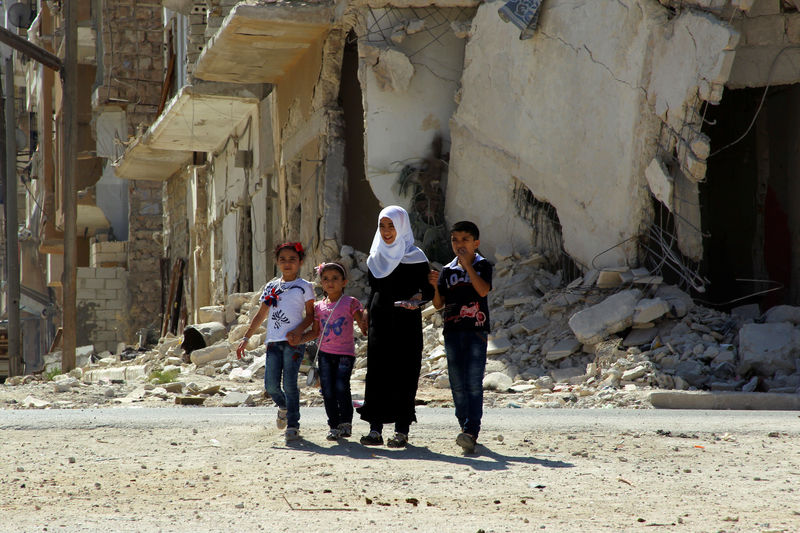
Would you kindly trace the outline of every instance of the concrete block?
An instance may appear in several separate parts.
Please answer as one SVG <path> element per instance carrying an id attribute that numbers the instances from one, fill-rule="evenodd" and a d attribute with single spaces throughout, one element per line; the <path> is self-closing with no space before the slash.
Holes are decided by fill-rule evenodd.
<path id="1" fill-rule="evenodd" d="M 96 277 L 104 279 L 112 279 L 120 277 L 124 271 L 124 269 L 117 267 L 111 267 L 107 268 L 96 268 Z"/>
<path id="2" fill-rule="evenodd" d="M 233 391 L 225 395 L 225 396 L 222 400 L 222 407 L 236 407 L 240 405 L 246 405 L 252 402 L 252 396 L 246 393 Z"/>
<path id="3" fill-rule="evenodd" d="M 495 339 L 489 339 L 487 347 L 487 355 L 498 355 L 507 351 L 511 348 L 511 343 L 507 337 L 503 336 L 504 337 L 493 338 Z"/>
<path id="4" fill-rule="evenodd" d="M 520 324 L 525 330 L 528 335 L 532 334 L 544 328 L 549 324 L 549 320 L 543 317 L 529 316 L 522 320 Z"/>
<path id="5" fill-rule="evenodd" d="M 574 378 L 585 376 L 585 369 L 580 367 L 568 367 L 566 368 L 560 368 L 551 370 L 550 375 L 555 383 L 564 383 L 568 382 Z"/>
<path id="6" fill-rule="evenodd" d="M 768 15 L 745 19 L 742 25 L 745 44 L 749 46 L 758 46 L 779 44 L 784 41 L 785 27 L 785 22 L 782 14 Z"/>
<path id="7" fill-rule="evenodd" d="M 660 391 L 649 394 L 649 402 L 656 408 L 679 409 L 707 409 L 730 410 L 800 410 L 800 394 L 787 394 L 752 392 L 720 392 L 684 391 Z"/>
<path id="8" fill-rule="evenodd" d="M 201 366 L 209 362 L 227 358 L 231 351 L 229 343 L 225 340 L 214 345 L 193 351 L 190 357 L 192 363 L 198 366 Z"/>
<path id="9" fill-rule="evenodd" d="M 104 289 L 123 289 L 127 286 L 124 281 L 120 279 L 104 279 Z"/>
<path id="10" fill-rule="evenodd" d="M 667 168 L 660 158 L 656 157 L 650 163 L 644 172 L 650 189 L 654 196 L 672 212 L 673 208 L 674 181 Z"/>
<path id="11" fill-rule="evenodd" d="M 780 305 L 772 308 L 767 311 L 764 316 L 764 320 L 768 323 L 783 322 L 787 322 L 796 325 L 800 324 L 800 307 L 785 305 Z"/>
<path id="12" fill-rule="evenodd" d="M 212 322 L 223 323 L 225 322 L 225 306 L 203 306 L 198 309 L 198 321 L 202 323 Z"/>
<path id="13" fill-rule="evenodd" d="M 766 15 L 776 15 L 781 13 L 781 0 L 755 0 L 747 10 L 749 17 L 760 17 Z M 744 10 L 748 2 L 740 0 L 740 9 Z"/>
<path id="14" fill-rule="evenodd" d="M 97 297 L 96 295 L 97 299 L 102 300 L 117 300 L 117 291 L 113 290 L 103 289 L 99 289 L 96 291 Z M 104 280 L 96 280 L 102 283 L 104 283 Z"/>
<path id="15" fill-rule="evenodd" d="M 641 292 L 637 288 L 617 293 L 607 298 L 602 302 L 574 314 L 569 320 L 569 325 L 578 340 L 584 344 L 595 344 L 610 335 L 628 328 L 632 324 L 635 307 L 641 296 Z"/>
<path id="16" fill-rule="evenodd" d="M 791 323 L 745 324 L 739 331 L 739 353 L 740 363 L 738 371 L 741 375 L 753 369 L 763 376 L 772 376 L 776 370 L 784 370 L 790 373 L 796 372 L 796 351 L 800 345 L 800 333 Z"/>
<path id="17" fill-rule="evenodd" d="M 655 298 L 651 299 L 641 299 L 636 305 L 633 318 L 633 324 L 642 324 L 655 321 L 670 310 L 669 304 L 665 301 L 659 298 Z"/>
<path id="18" fill-rule="evenodd" d="M 567 338 L 560 341 L 549 350 L 546 355 L 546 361 L 557 361 L 568 357 L 579 350 L 583 344 L 574 338 Z"/>
<path id="19" fill-rule="evenodd" d="M 87 289 L 78 289 L 76 292 L 76 299 L 80 301 L 81 300 L 88 301 L 95 300 L 97 296 L 95 289 L 91 289 L 85 288 Z"/>
<path id="20" fill-rule="evenodd" d="M 115 300 L 107 300 L 106 306 L 105 304 L 106 309 L 113 311 L 120 310 L 124 308 L 124 304 L 122 300 L 117 299 Z"/>
<path id="21" fill-rule="evenodd" d="M 641 329 L 632 329 L 630 333 L 625 338 L 623 341 L 623 347 L 639 346 L 651 343 L 658 333 L 658 328 L 654 327 Z"/>

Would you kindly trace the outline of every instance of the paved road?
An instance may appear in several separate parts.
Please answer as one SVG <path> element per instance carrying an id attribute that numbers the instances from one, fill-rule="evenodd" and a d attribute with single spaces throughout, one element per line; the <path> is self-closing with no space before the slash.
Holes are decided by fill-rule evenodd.
<path id="1" fill-rule="evenodd" d="M 484 418 L 484 431 L 501 431 L 505 428 L 544 431 L 583 431 L 595 429 L 642 432 L 662 430 L 673 431 L 759 433 L 777 431 L 800 435 L 800 414 L 796 411 L 737 411 L 578 409 L 487 409 Z M 271 424 L 275 408 L 111 408 L 76 410 L 0 410 L 0 429 L 83 429 L 107 427 L 124 429 L 181 427 L 190 429 L 210 424 L 218 427 L 248 425 Z M 417 407 L 419 426 L 440 426 L 446 428 L 454 426 L 453 409 Z M 311 428 L 324 428 L 326 415 L 321 407 L 305 408 L 301 409 L 301 426 Z M 356 426 L 363 424 L 357 421 Z"/>

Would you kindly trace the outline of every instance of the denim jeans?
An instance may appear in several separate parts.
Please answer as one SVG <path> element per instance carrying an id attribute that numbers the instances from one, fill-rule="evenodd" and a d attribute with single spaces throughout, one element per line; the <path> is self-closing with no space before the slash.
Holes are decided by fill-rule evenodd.
<path id="1" fill-rule="evenodd" d="M 480 430 L 483 404 L 483 380 L 486 363 L 488 333 L 483 331 L 459 331 L 447 331 L 444 335 L 450 385 L 455 406 L 455 413 L 463 432 L 470 434 L 477 438 Z"/>
<path id="2" fill-rule="evenodd" d="M 305 345 L 292 346 L 286 341 L 268 343 L 267 348 L 265 367 L 265 389 L 277 406 L 282 409 L 287 409 L 287 426 L 291 428 L 299 428 L 299 388 L 297 383 L 299 370 L 305 349 Z M 281 389 L 281 379 L 283 385 Z"/>
<path id="3" fill-rule="evenodd" d="M 318 361 L 320 384 L 329 427 L 336 428 L 342 423 L 352 423 L 353 415 L 353 409 L 350 385 L 350 377 L 355 360 L 354 356 L 333 354 L 320 351 Z"/>

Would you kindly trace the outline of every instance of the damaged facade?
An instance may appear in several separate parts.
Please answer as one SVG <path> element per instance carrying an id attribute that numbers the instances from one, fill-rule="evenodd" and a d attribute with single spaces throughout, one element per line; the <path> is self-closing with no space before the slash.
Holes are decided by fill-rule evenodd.
<path id="1" fill-rule="evenodd" d="M 783 0 L 546 0 L 540 3 L 536 30 L 525 34 L 497 14 L 504 2 L 429 0 L 301 2 L 163 0 L 163 8 L 132 0 L 104 0 L 85 20 L 96 38 L 96 63 L 89 62 L 91 121 L 95 147 L 94 201 L 127 249 L 125 271 L 120 331 L 128 335 L 107 342 L 130 341 L 140 328 L 177 332 L 186 324 L 199 321 L 203 307 L 225 303 L 230 294 L 258 290 L 274 273 L 271 251 L 276 243 L 299 239 L 309 251 L 301 274 L 308 277 L 314 264 L 339 257 L 342 245 L 368 250 L 380 206 L 400 203 L 412 214 L 417 238 L 436 261 L 448 258 L 447 223 L 470 218 L 481 228 L 481 250 L 488 256 L 540 252 L 566 279 L 588 271 L 643 267 L 712 304 L 800 304 L 800 248 L 794 202 L 792 109 L 797 105 L 800 76 L 791 66 L 800 49 L 800 15 L 794 2 Z M 127 209 L 126 232 L 109 222 Z M 118 192 L 118 204 L 106 204 L 104 189 Z M 778 287 L 759 300 L 745 297 Z M 40 5 L 41 21 L 53 3 Z"/>

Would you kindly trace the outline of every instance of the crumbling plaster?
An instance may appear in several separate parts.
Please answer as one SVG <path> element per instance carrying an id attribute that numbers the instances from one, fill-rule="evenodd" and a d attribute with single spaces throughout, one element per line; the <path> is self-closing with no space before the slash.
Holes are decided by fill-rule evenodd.
<path id="1" fill-rule="evenodd" d="M 420 22 L 414 10 L 394 10 L 395 16 L 386 16 L 385 8 L 366 11 L 359 33 L 364 36 L 359 42 L 360 69 L 359 77 L 362 82 L 365 119 L 365 146 L 367 178 L 379 202 L 384 206 L 393 204 L 408 205 L 409 198 L 400 196 L 396 183 L 400 172 L 405 164 L 417 162 L 430 155 L 433 140 L 437 135 L 443 138 L 446 151 L 450 141 L 449 121 L 456 108 L 456 97 L 464 62 L 465 40 L 457 37 L 453 31 L 433 30 L 438 37 L 435 41 L 428 28 L 407 35 L 402 26 Z M 473 10 L 451 10 L 441 10 L 443 17 L 469 20 Z"/>
<path id="2" fill-rule="evenodd" d="M 561 221 L 565 251 L 583 266 L 635 265 L 638 259 L 635 239 L 650 223 L 652 215 L 646 169 L 658 152 L 678 148 L 681 169 L 693 182 L 703 178 L 709 140 L 699 134 L 697 109 L 703 99 L 718 102 L 733 62 L 739 32 L 712 14 L 685 8 L 674 14 L 653 0 L 551 0 L 543 5 L 537 33 L 531 40 L 519 41 L 515 31 L 497 17 L 498 2 L 481 5 L 475 18 L 466 52 L 460 105 L 452 120 L 453 146 L 447 196 L 447 219 L 473 218 L 483 229 L 482 248 L 489 253 L 500 243 L 510 243 L 522 252 L 531 246 L 531 229 L 515 216 L 512 196 L 513 178 L 523 181 L 537 199 L 554 205 Z"/>
<path id="3" fill-rule="evenodd" d="M 508 240 L 519 249 L 529 248 L 531 230 L 508 220 L 515 218 L 511 194 L 513 176 L 525 183 L 539 200 L 552 204 L 558 211 L 566 251 L 584 265 L 590 265 L 595 256 L 637 234 L 645 221 L 647 196 L 642 179 L 646 162 L 641 153 L 654 151 L 647 141 L 657 135 L 659 124 L 646 107 L 646 90 L 642 85 L 653 26 L 665 22 L 664 8 L 653 2 L 551 0 L 542 14 L 536 37 L 520 42 L 515 31 L 497 17 L 498 3 L 483 4 L 473 21 L 472 36 L 467 46 L 461 103 L 453 119 L 453 157 L 447 193 L 447 219 L 472 218 L 483 228 L 482 244 L 487 251 Z M 600 264 L 618 264 L 635 259 L 635 247 L 628 244 L 601 255 Z M 498 158 L 481 157 L 487 150 L 498 152 Z M 495 189 L 487 208 L 487 189 Z"/>

